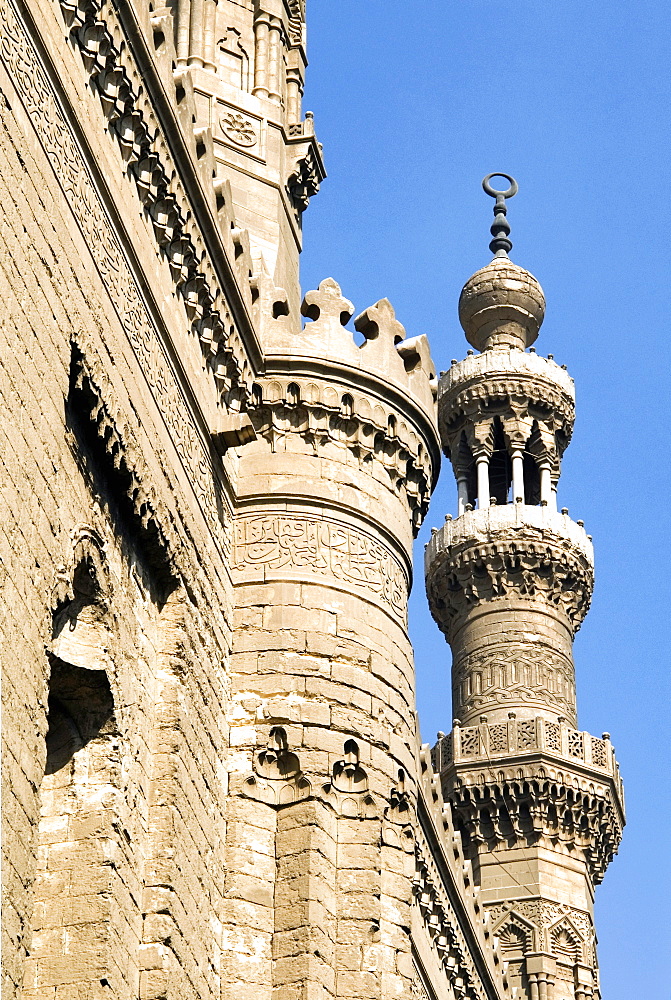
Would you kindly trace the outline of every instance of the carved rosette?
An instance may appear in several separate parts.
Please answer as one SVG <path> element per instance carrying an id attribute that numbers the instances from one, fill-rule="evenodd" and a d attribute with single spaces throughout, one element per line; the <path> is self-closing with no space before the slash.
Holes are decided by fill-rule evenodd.
<path id="1" fill-rule="evenodd" d="M 552 512 L 545 508 L 524 506 L 519 504 L 468 512 L 454 522 L 450 521 L 434 534 L 427 548 L 425 565 L 428 597 L 432 615 L 450 642 L 475 607 L 488 603 L 520 599 L 545 606 L 565 619 L 571 632 L 577 631 L 589 607 L 593 586 L 593 561 L 591 544 L 584 532 L 565 515 Z"/>

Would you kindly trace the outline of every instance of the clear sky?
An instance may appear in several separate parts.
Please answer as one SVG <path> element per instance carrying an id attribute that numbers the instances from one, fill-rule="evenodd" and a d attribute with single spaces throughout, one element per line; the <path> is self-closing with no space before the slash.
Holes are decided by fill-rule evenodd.
<path id="1" fill-rule="evenodd" d="M 594 536 L 597 582 L 592 607 L 575 644 L 580 726 L 596 735 L 611 731 L 625 782 L 628 816 L 622 847 L 596 894 L 603 1000 L 664 1000 L 671 996 L 669 938 L 671 827 L 669 693 L 669 430 L 669 312 L 671 16 L 670 0 L 507 0 L 308 0 L 309 65 L 305 107 L 313 112 L 329 175 L 306 213 L 302 281 L 305 289 L 332 275 L 359 312 L 385 295 L 410 335 L 428 334 L 438 370 L 467 348 L 456 314 L 460 288 L 473 271 L 487 263 L 492 204 L 479 185 L 489 171 L 503 170 L 516 176 L 521 191 L 509 205 L 514 260 L 533 272 L 544 287 L 549 308 L 536 348 L 566 364 L 576 383 L 578 416 L 573 441 L 565 456 L 558 500 Z M 450 729 L 450 651 L 427 612 L 421 559 L 430 528 L 456 509 L 452 469 L 446 463 L 416 550 L 410 626 L 416 654 L 419 708 L 424 740 L 433 742 L 437 729 Z"/>

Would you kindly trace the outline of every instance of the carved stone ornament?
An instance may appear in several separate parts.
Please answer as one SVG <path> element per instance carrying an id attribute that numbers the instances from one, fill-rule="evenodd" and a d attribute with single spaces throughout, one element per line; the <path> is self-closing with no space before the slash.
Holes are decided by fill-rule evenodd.
<path id="1" fill-rule="evenodd" d="M 289 749 L 286 731 L 281 727 L 275 727 L 270 731 L 268 743 L 258 754 L 255 761 L 254 774 L 248 777 L 244 784 L 244 793 L 250 797 L 274 806 L 280 806 L 293 803 L 309 796 L 311 792 L 311 784 L 302 772 L 298 756 Z"/>
<path id="2" fill-rule="evenodd" d="M 360 763 L 359 747 L 355 740 L 349 739 L 344 744 L 344 757 L 333 764 L 331 779 L 322 786 L 324 793 L 339 815 L 348 817 L 371 818 L 376 814 L 376 803 L 369 791 L 369 782 L 367 773 Z"/>
<path id="3" fill-rule="evenodd" d="M 427 592 L 432 615 L 449 641 L 470 610 L 481 603 L 516 597 L 546 603 L 564 614 L 573 632 L 577 631 L 588 610 L 594 583 L 593 565 L 586 537 L 584 546 L 578 535 L 575 539 L 567 532 L 553 531 L 550 525 L 520 523 L 513 526 L 487 524 L 487 510 L 466 514 L 455 523 L 454 534 L 450 522 L 432 538 L 426 553 L 426 574 Z M 509 508 L 494 508 L 492 517 L 515 518 L 514 504 Z M 537 515 L 524 513 L 528 520 Z"/>
<path id="4" fill-rule="evenodd" d="M 316 455 L 326 444 L 344 447 L 354 454 L 361 467 L 371 460 L 381 465 L 386 472 L 390 490 L 406 497 L 416 533 L 419 529 L 428 509 L 434 476 L 432 453 L 423 444 L 419 435 L 410 422 L 396 416 L 392 407 L 381 402 L 377 403 L 368 395 L 323 381 L 306 377 L 267 378 L 253 386 L 251 402 L 248 406 L 257 433 L 268 441 L 273 452 L 281 450 L 288 436 L 300 435 L 310 453 Z"/>
<path id="5" fill-rule="evenodd" d="M 298 570 L 339 580 L 347 587 L 359 587 L 369 594 L 375 595 L 396 617 L 405 622 L 407 612 L 408 578 L 399 561 L 376 539 L 351 527 L 324 520 L 298 516 L 269 514 L 264 516 L 238 517 L 235 526 L 234 569 L 240 573 L 258 572 L 265 580 L 274 573 Z"/>
<path id="6" fill-rule="evenodd" d="M 246 400 L 250 385 L 251 367 L 229 298 L 207 253 L 203 253 L 203 236 L 189 207 L 189 199 L 172 159 L 154 108 L 134 62 L 131 47 L 121 41 L 124 32 L 111 5 L 95 0 L 61 0 L 61 6 L 72 40 L 79 50 L 93 88 L 98 91 L 111 136 L 117 138 L 126 167 L 136 182 L 138 196 L 152 224 L 157 241 L 184 304 L 192 331 L 197 337 L 224 402 Z M 96 218 L 105 212 L 95 204 L 97 196 L 80 198 L 79 214 L 91 216 L 82 228 L 93 233 L 90 247 L 95 255 L 108 250 L 114 238 L 109 221 Z M 214 162 L 211 135 L 207 128 L 193 133 L 193 157 L 205 164 L 210 188 Z M 249 283 L 252 261 L 247 253 L 239 287 L 251 298 Z M 125 273 L 129 266 L 110 262 L 100 270 L 104 277 Z M 185 84 L 176 76 L 174 86 L 186 96 Z M 137 312 L 142 308 L 140 293 L 134 291 Z M 67 192 L 73 187 L 69 173 L 63 187 Z M 41 112 L 55 109 L 53 98 Z M 72 157 L 65 162 L 69 172 L 73 169 Z M 51 130 L 52 140 L 65 130 Z M 77 215 L 76 198 L 72 204 Z M 137 316 L 134 325 L 142 325 Z M 77 149 L 75 160 L 82 157 Z"/>
<path id="7" fill-rule="evenodd" d="M 384 819 L 382 829 L 382 840 L 385 845 L 401 849 L 407 853 L 413 853 L 415 848 L 414 825 L 416 821 L 416 814 L 408 791 L 406 787 L 406 776 L 403 769 L 399 769 L 397 782 L 390 789 L 389 804 L 384 811 Z"/>
<path id="8" fill-rule="evenodd" d="M 592 919 L 588 913 L 566 904 L 540 898 L 532 899 L 524 898 L 486 906 L 494 933 L 501 939 L 511 927 L 528 929 L 525 951 L 542 951 L 553 954 L 560 960 L 573 964 L 579 961 L 591 966 L 594 946 L 594 929 Z M 527 939 L 530 933 L 533 940 Z"/>
<path id="9" fill-rule="evenodd" d="M 314 137 L 310 137 L 307 143 L 296 156 L 287 183 L 287 189 L 297 214 L 302 214 L 308 206 L 310 200 L 319 190 L 320 185 L 326 175 L 323 164 L 320 148 Z"/>
<path id="10" fill-rule="evenodd" d="M 52 611 L 77 599 L 92 600 L 107 605 L 110 599 L 112 588 L 107 562 L 104 553 L 104 541 L 95 528 L 86 524 L 76 525 L 70 534 L 70 544 L 64 563 L 58 568 L 52 593 L 51 606 Z"/>
<path id="11" fill-rule="evenodd" d="M 498 645 L 488 644 L 486 648 L 474 653 L 454 655 L 452 678 L 453 714 L 464 722 L 474 713 L 487 711 L 489 707 L 498 707 L 521 702 L 531 705 L 551 706 L 572 723 L 576 723 L 575 673 L 571 657 L 546 645 L 509 640 Z"/>
<path id="12" fill-rule="evenodd" d="M 234 143 L 241 146 L 250 147 L 256 145 L 258 138 L 257 132 L 253 122 L 248 118 L 238 112 L 230 111 L 220 119 L 220 123 L 222 131 L 226 137 Z"/>
<path id="13" fill-rule="evenodd" d="M 544 841 L 555 847 L 560 844 L 567 850 L 583 851 L 593 884 L 599 884 L 620 843 L 624 819 L 615 784 L 611 781 L 585 779 L 576 781 L 568 765 L 566 770 L 557 770 L 554 760 L 545 767 L 536 763 L 520 764 L 518 756 L 514 765 L 496 772 L 487 761 L 480 769 L 465 771 L 463 764 L 445 774 L 443 782 L 444 797 L 451 803 L 456 822 L 461 831 L 466 855 L 472 859 L 480 852 L 489 852 L 501 845 L 526 847 Z"/>

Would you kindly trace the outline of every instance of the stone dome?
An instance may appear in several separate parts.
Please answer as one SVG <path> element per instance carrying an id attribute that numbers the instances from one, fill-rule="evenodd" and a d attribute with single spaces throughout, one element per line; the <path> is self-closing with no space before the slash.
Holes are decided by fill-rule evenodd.
<path id="1" fill-rule="evenodd" d="M 516 347 L 523 350 L 536 340 L 545 313 L 545 297 L 539 282 L 531 273 L 510 261 L 508 257 L 496 257 L 489 264 L 472 275 L 463 287 L 459 301 L 459 318 L 469 343 L 479 351 L 500 347 Z"/>

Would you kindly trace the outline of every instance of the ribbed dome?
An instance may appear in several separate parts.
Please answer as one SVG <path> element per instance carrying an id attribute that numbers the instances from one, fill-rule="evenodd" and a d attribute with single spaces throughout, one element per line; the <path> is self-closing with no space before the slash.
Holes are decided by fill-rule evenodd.
<path id="1" fill-rule="evenodd" d="M 497 257 L 469 278 L 462 290 L 459 302 L 459 318 L 469 343 L 479 351 L 500 347 L 528 347 L 536 340 L 545 313 L 545 297 L 539 282 L 531 273 L 510 261 L 507 257 Z"/>

